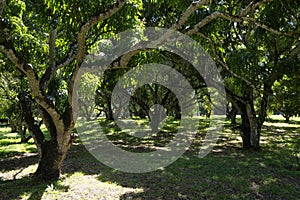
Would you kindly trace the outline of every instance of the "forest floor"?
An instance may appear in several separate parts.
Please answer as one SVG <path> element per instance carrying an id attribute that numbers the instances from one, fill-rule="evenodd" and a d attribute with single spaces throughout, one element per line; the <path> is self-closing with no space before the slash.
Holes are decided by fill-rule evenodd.
<path id="1" fill-rule="evenodd" d="M 37 167 L 38 157 L 36 148 L 32 140 L 25 144 L 19 144 L 20 138 L 17 133 L 9 133 L 10 128 L 0 127 L 0 199 L 6 200 L 11 199 L 68 199 L 72 200 L 85 199 L 197 199 L 300 199 L 300 118 L 293 118 L 290 123 L 285 123 L 283 118 L 277 116 L 269 118 L 263 127 L 261 139 L 261 149 L 257 151 L 246 151 L 241 148 L 241 139 L 238 130 L 233 131 L 229 124 L 225 125 L 218 142 L 207 156 L 199 158 L 196 153 L 199 143 L 196 138 L 189 149 L 182 156 L 170 165 L 152 172 L 142 173 L 127 173 L 113 169 L 101 163 L 91 155 L 80 140 L 74 143 L 69 152 L 63 166 L 61 179 L 54 182 L 38 182 L 32 180 L 31 175 Z M 152 138 L 152 141 L 132 140 L 132 137 L 127 137 L 111 122 L 102 120 L 101 125 L 106 127 L 108 138 L 121 146 L 127 143 L 126 149 L 130 149 L 131 145 L 136 147 L 137 142 L 142 146 L 151 142 L 158 147 L 168 143 L 169 137 L 175 129 L 176 122 L 159 137 Z M 203 130 L 199 131 L 200 136 L 207 127 L 210 121 L 202 119 Z M 145 151 L 140 149 L 132 151 Z"/>

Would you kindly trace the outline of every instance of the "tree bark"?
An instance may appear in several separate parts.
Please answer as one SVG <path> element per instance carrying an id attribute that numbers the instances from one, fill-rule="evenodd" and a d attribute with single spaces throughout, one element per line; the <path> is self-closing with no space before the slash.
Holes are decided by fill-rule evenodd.
<path id="1" fill-rule="evenodd" d="M 256 115 L 252 101 L 251 103 L 246 104 L 247 115 L 250 127 L 250 143 L 252 148 L 255 149 L 259 149 L 260 147 L 260 142 L 259 144 L 260 138 L 260 133 L 261 127 L 259 127 L 259 124 L 256 118 Z"/>
<path id="2" fill-rule="evenodd" d="M 45 180 L 55 180 L 59 178 L 61 173 L 62 164 L 67 154 L 68 148 L 69 147 L 60 148 L 57 142 L 57 141 L 52 140 L 50 141 L 46 141 L 42 143 L 41 148 L 41 155 L 38 167 L 35 173 L 35 177 Z"/>
<path id="3" fill-rule="evenodd" d="M 231 125 L 235 125 L 237 124 L 236 119 L 236 117 L 238 113 L 238 110 L 233 104 L 230 109 L 228 104 L 227 109 L 227 116 L 226 116 L 229 120 L 230 118 L 231 124 Z"/>
<path id="4" fill-rule="evenodd" d="M 242 97 L 236 95 L 231 91 L 227 88 L 226 87 L 227 94 L 233 106 L 237 108 L 241 114 L 242 122 L 240 132 L 241 130 L 241 135 L 243 143 L 243 148 L 246 149 L 251 149 L 258 150 L 260 147 L 260 133 L 263 122 L 263 118 L 257 118 L 256 113 L 254 107 L 254 99 L 251 91 L 249 91 Z M 264 104 L 263 107 L 264 108 L 263 113 L 265 113 L 267 104 Z M 264 114 L 263 117 L 265 116 Z"/>
<path id="5" fill-rule="evenodd" d="M 111 104 L 111 100 L 109 98 L 107 101 L 107 107 L 105 111 L 106 117 L 106 119 L 111 120 L 113 120 L 114 119 L 113 114 L 113 112 Z"/>
<path id="6" fill-rule="evenodd" d="M 255 114 L 254 109 L 252 109 L 251 104 L 243 104 L 240 108 L 241 116 L 242 120 L 241 131 L 241 135 L 243 142 L 243 148 L 248 149 L 259 149 L 260 147 L 259 143 L 260 137 L 260 127 L 258 127 L 258 125 Z"/>
<path id="7" fill-rule="evenodd" d="M 38 167 L 35 173 L 36 177 L 43 180 L 55 180 L 59 178 L 61 171 L 62 164 L 66 156 L 67 152 L 71 145 L 71 141 L 70 137 L 71 133 L 69 128 L 63 133 L 63 137 L 59 139 L 58 136 L 57 130 L 62 130 L 56 127 L 54 122 L 50 115 L 48 114 L 41 108 L 43 112 L 43 119 L 51 136 L 51 141 L 46 141 L 43 133 L 40 128 L 40 124 L 35 123 L 32 111 L 31 104 L 32 101 L 29 94 L 23 92 L 19 94 L 20 103 L 24 116 L 25 122 L 30 134 L 34 140 L 38 150 L 40 158 Z"/>

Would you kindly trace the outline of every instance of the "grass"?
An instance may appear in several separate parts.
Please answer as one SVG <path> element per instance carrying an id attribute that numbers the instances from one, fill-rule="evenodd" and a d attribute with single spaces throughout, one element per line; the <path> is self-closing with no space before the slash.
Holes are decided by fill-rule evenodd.
<path id="1" fill-rule="evenodd" d="M 19 144 L 20 139 L 16 133 L 9 133 L 8 129 L 0 128 L 0 199 L 108 199 L 296 199 L 300 199 L 300 161 L 299 148 L 300 118 L 293 118 L 290 123 L 284 123 L 284 119 L 276 116 L 267 120 L 263 127 L 261 141 L 261 151 L 251 152 L 241 149 L 241 141 L 238 131 L 231 131 L 229 124 L 225 126 L 218 143 L 209 155 L 203 158 L 198 158 L 196 154 L 203 130 L 199 130 L 199 135 L 188 151 L 175 162 L 168 166 L 156 171 L 142 174 L 126 173 L 109 168 L 96 160 L 79 141 L 72 146 L 64 163 L 62 179 L 49 183 L 32 181 L 29 175 L 34 172 L 37 166 L 38 158 L 32 139 L 28 144 Z M 126 135 L 111 122 L 107 121 L 100 121 L 110 139 L 120 146 L 127 144 L 126 149 L 130 149 L 130 145 L 135 146 L 146 146 L 159 147 L 167 143 L 172 132 L 176 131 L 178 125 L 177 121 L 168 121 L 169 126 L 164 126 L 163 133 L 171 134 L 156 135 L 152 138 L 142 139 Z M 208 120 L 203 120 L 200 125 L 204 130 L 208 125 Z M 138 152 L 148 150 L 139 148 Z"/>

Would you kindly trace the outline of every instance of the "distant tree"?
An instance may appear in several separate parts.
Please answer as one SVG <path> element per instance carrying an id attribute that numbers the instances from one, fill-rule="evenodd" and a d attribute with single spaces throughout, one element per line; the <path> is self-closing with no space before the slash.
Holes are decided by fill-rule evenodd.
<path id="1" fill-rule="evenodd" d="M 91 73 L 86 73 L 82 75 L 81 82 L 79 90 L 82 91 L 81 94 L 82 95 L 78 97 L 80 106 L 82 108 L 83 116 L 87 119 L 85 120 L 89 121 L 93 119 L 96 119 L 95 106 L 95 102 L 91 102 L 94 98 L 96 94 L 96 90 L 98 86 L 98 77 Z"/>
<path id="2" fill-rule="evenodd" d="M 278 81 L 275 82 L 273 87 L 274 95 L 272 106 L 273 110 L 278 111 L 279 111 L 286 120 L 286 122 L 289 122 L 290 118 L 292 117 L 300 114 L 300 78 L 299 74 L 296 73 L 296 74 L 288 76 L 284 75 L 282 79 Z"/>

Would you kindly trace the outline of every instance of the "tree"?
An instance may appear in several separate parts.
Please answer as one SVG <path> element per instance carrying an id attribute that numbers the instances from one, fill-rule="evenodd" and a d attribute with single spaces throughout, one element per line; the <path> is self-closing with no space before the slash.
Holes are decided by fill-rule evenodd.
<path id="1" fill-rule="evenodd" d="M 0 68 L 1 72 L 0 77 L 2 81 L 2 85 L 0 87 L 0 103 L 1 101 L 0 115 L 1 119 L 8 119 L 9 126 L 11 127 L 11 132 L 17 132 L 21 137 L 21 142 L 27 142 L 31 137 L 27 137 L 26 134 L 26 130 L 27 128 L 24 121 L 24 117 L 20 103 L 18 98 L 21 91 L 24 90 L 24 85 L 26 85 L 26 82 L 23 82 L 17 77 L 21 75 L 18 73 L 13 74 L 12 72 L 8 72 L 3 69 L 5 68 Z M 2 66 L 6 66 L 6 64 L 2 59 Z"/>
<path id="2" fill-rule="evenodd" d="M 83 115 L 86 119 L 88 121 L 89 121 L 97 117 L 95 111 L 95 104 L 91 105 L 87 102 L 90 102 L 94 96 L 95 96 L 98 82 L 98 78 L 94 75 L 90 73 L 86 73 L 82 75 L 80 87 L 81 87 L 80 90 L 83 91 L 82 96 L 79 96 L 79 104 L 81 104 Z M 92 89 L 93 90 L 90 90 L 91 86 L 93 86 Z"/>
<path id="3" fill-rule="evenodd" d="M 185 4 L 178 5 L 167 1 L 170 4 L 158 3 L 157 7 L 153 6 L 154 2 L 147 2 L 148 7 L 155 7 L 157 10 L 151 14 L 149 13 L 145 14 L 148 23 L 166 27 L 181 31 L 186 34 L 191 36 L 202 44 L 213 57 L 220 69 L 224 80 L 228 98 L 235 108 L 238 109 L 242 117 L 241 134 L 243 141 L 243 147 L 249 149 L 259 149 L 260 131 L 267 115 L 267 110 L 269 103 L 269 99 L 272 94 L 272 85 L 276 80 L 280 80 L 283 74 L 287 74 L 294 73 L 299 67 L 299 53 L 300 49 L 299 40 L 299 3 L 291 0 L 284 3 L 278 0 L 270 1 L 203 1 L 192 2 L 189 7 Z M 172 10 L 172 14 L 164 14 L 164 10 Z M 180 9 L 174 11 L 174 5 L 177 5 Z"/>
<path id="4" fill-rule="evenodd" d="M 276 11 L 281 4 L 279 1 L 274 1 L 260 8 L 262 10 L 256 10 L 256 15 L 249 13 L 248 17 L 253 16 L 253 20 L 257 15 L 256 23 L 246 22 L 246 20 L 239 21 L 229 17 L 233 21 L 225 26 L 222 30 L 229 30 L 215 35 L 216 39 L 223 41 L 223 44 L 217 44 L 215 51 L 218 56 L 218 63 L 224 67 L 223 75 L 225 79 L 227 94 L 233 105 L 240 111 L 242 119 L 241 134 L 243 141 L 243 147 L 248 148 L 259 149 L 259 145 L 260 131 L 267 115 L 267 109 L 269 104 L 269 100 L 273 93 L 272 86 L 275 81 L 281 79 L 283 74 L 294 73 L 299 66 L 299 58 L 297 57 L 299 50 L 299 43 L 298 39 L 299 35 L 297 22 L 294 22 L 296 16 L 300 5 L 292 1 L 286 3 L 280 13 Z M 230 9 L 233 5 L 224 3 Z M 289 23 L 296 25 L 291 27 Z M 264 26 L 258 24 L 263 22 Z M 275 30 L 286 30 L 281 32 Z M 276 13 L 276 15 L 271 14 Z"/>
<path id="5" fill-rule="evenodd" d="M 265 1 L 235 1 L 210 1 L 206 0 L 196 1 L 127 1 L 123 0 L 113 1 L 87 1 L 73 0 L 69 1 L 55 0 L 38 2 L 23 0 L 13 0 L 0 2 L 0 56 L 8 58 L 15 67 L 15 71 L 21 72 L 28 82 L 30 93 L 27 99 L 33 99 L 37 104 L 45 124 L 51 136 L 50 141 L 46 140 L 42 131 L 33 123 L 31 111 L 25 113 L 25 120 L 30 133 L 36 142 L 41 158 L 35 175 L 47 179 L 58 179 L 63 161 L 72 142 L 71 133 L 75 123 L 73 103 L 74 83 L 85 57 L 95 46 L 99 39 L 107 38 L 121 31 L 131 28 L 138 29 L 145 26 L 158 26 L 180 31 L 192 37 L 201 43 L 214 58 L 225 80 L 227 95 L 233 105 L 238 108 L 242 116 L 242 129 L 243 147 L 258 150 L 261 127 L 265 119 L 273 84 L 276 80 L 280 80 L 283 74 L 292 74 L 299 66 L 299 5 L 298 1 L 288 0 L 283 4 L 281 0 Z M 147 52 L 147 49 L 138 49 L 124 55 L 115 62 L 116 66 L 128 67 L 134 56 L 142 52 Z M 165 57 L 174 62 L 178 62 L 177 58 L 170 54 Z M 196 83 L 203 83 L 199 74 Z M 183 72 L 192 73 L 188 69 Z M 158 54 L 164 55 L 163 51 Z"/>
<path id="6" fill-rule="evenodd" d="M 300 83 L 300 79 L 299 74 L 295 74 L 290 76 L 284 75 L 282 79 L 280 80 L 275 82 L 273 86 L 274 96 L 272 104 L 272 109 L 275 111 L 279 111 L 283 116 L 286 120 L 286 122 L 289 122 L 291 116 L 292 117 L 300 114 L 300 86 L 299 88 Z"/>
<path id="7" fill-rule="evenodd" d="M 104 72 L 98 83 L 95 99 L 96 109 L 100 112 L 104 112 L 106 117 L 106 119 L 113 120 L 113 107 L 111 104 L 111 100 L 112 92 L 114 88 L 115 85 L 119 79 L 127 70 L 126 68 L 118 68 L 114 69 L 109 69 Z"/>
<path id="8" fill-rule="evenodd" d="M 90 1 L 86 2 L 74 0 L 75 1 L 44 1 L 40 2 L 32 1 L 14 1 L 1 2 L 0 6 L 0 48 L 1 56 L 6 56 L 15 67 L 15 71 L 21 72 L 27 80 L 30 90 L 30 94 L 26 94 L 28 100 L 32 98 L 37 104 L 45 124 L 51 137 L 51 140 L 46 140 L 44 135 L 40 128 L 34 122 L 29 102 L 23 104 L 29 109 L 24 113 L 26 124 L 36 144 L 40 154 L 40 159 L 38 167 L 35 173 L 36 177 L 50 180 L 59 178 L 63 161 L 72 142 L 71 133 L 75 123 L 73 115 L 72 100 L 74 85 L 78 70 L 84 60 L 85 55 L 88 54 L 93 44 L 100 38 L 104 38 L 116 32 L 128 29 L 140 22 L 135 18 L 127 18 L 128 15 L 136 16 L 139 10 L 139 1 L 132 1 L 127 3 L 123 0 L 113 1 Z"/>

